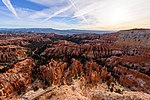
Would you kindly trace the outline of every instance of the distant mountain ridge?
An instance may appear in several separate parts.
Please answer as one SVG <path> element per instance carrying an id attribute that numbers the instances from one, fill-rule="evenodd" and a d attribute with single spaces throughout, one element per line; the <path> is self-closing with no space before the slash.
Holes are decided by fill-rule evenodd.
<path id="1" fill-rule="evenodd" d="M 78 30 L 74 29 L 66 30 L 61 30 L 50 28 L 0 28 L 0 32 L 3 33 L 14 33 L 25 32 L 29 32 L 44 33 L 51 33 L 66 34 L 74 34 L 89 33 L 94 33 L 101 34 L 106 33 L 110 33 L 113 31 L 99 30 Z"/>

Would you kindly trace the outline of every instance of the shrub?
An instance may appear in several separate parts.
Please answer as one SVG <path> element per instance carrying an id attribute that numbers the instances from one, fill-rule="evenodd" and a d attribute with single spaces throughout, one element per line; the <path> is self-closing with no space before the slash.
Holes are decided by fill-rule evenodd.
<path id="1" fill-rule="evenodd" d="M 121 90 L 120 89 L 116 89 L 115 92 L 121 94 L 123 94 Z"/>
<path id="2" fill-rule="evenodd" d="M 34 86 L 33 89 L 35 91 L 36 91 L 40 88 L 38 86 Z"/>

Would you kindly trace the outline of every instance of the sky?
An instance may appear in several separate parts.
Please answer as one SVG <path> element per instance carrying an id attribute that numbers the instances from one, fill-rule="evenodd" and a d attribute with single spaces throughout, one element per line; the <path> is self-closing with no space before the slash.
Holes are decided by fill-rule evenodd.
<path id="1" fill-rule="evenodd" d="M 119 30 L 123 29 L 140 28 L 150 28 L 150 0 L 0 0 L 0 28 L 45 28 L 66 29 L 78 29 L 97 30 Z"/>

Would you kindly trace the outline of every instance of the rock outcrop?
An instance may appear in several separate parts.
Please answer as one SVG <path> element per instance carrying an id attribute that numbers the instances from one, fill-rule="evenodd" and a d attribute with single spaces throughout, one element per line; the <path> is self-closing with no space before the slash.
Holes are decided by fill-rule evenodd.
<path id="1" fill-rule="evenodd" d="M 7 72 L 3 73 L 0 73 L 0 95 L 3 99 L 3 97 L 8 97 L 12 92 L 17 91 L 18 91 L 18 93 L 26 89 L 28 85 L 31 81 L 32 77 L 31 74 L 32 70 L 31 72 L 33 66 L 35 66 L 35 64 L 32 58 L 28 58 L 24 60 L 15 64 L 11 70 L 10 68 Z"/>

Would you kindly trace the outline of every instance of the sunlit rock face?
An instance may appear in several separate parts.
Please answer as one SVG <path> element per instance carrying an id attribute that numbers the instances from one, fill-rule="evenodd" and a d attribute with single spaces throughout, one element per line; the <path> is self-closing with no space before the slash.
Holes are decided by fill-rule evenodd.
<path id="1" fill-rule="evenodd" d="M 102 66 L 97 64 L 96 62 L 90 61 L 89 61 L 84 64 L 83 64 L 78 60 L 74 58 L 72 58 L 70 64 L 66 62 L 58 61 L 52 59 L 47 65 L 44 65 L 40 66 L 38 75 L 37 75 L 39 79 L 40 79 L 47 85 L 57 85 L 68 84 L 68 85 L 72 83 L 73 81 L 73 79 L 77 79 L 83 77 L 81 78 L 85 79 L 85 83 L 93 83 L 93 84 L 104 81 L 109 80 L 110 83 L 113 82 L 113 76 L 109 73 L 108 72 L 106 67 L 102 67 Z"/>
<path id="2" fill-rule="evenodd" d="M 88 79 L 86 79 L 88 83 L 97 82 L 100 80 L 100 68 L 98 67 L 100 67 L 96 62 L 90 61 L 85 64 L 86 72 L 86 78 Z"/>
<path id="3" fill-rule="evenodd" d="M 67 66 L 67 64 L 63 62 L 59 62 L 54 60 L 52 60 L 46 65 L 40 66 L 40 70 L 39 77 L 40 78 L 46 82 L 47 82 L 48 85 L 57 85 L 61 84 L 64 71 L 64 68 L 68 67 Z"/>
<path id="4" fill-rule="evenodd" d="M 71 72 L 73 77 L 75 77 L 80 76 L 83 72 L 83 65 L 80 61 L 73 58 L 72 59 L 72 63 L 70 67 L 70 69 L 73 71 Z"/>
<path id="5" fill-rule="evenodd" d="M 1 90 L 0 95 L 4 97 L 10 96 L 8 95 L 15 91 L 18 91 L 19 92 L 26 89 L 28 85 L 31 81 L 32 77 L 31 75 L 32 71 L 32 67 L 36 65 L 35 64 L 32 58 L 28 58 L 24 60 L 15 64 L 14 65 L 13 67 L 4 73 L 0 73 L 0 92 Z"/>
<path id="6" fill-rule="evenodd" d="M 112 52 L 111 48 L 110 48 L 107 46 L 99 45 L 101 44 L 97 45 L 83 44 L 79 45 L 68 41 L 61 41 L 61 44 L 60 41 L 57 41 L 44 51 L 41 55 L 42 56 L 49 58 L 54 57 L 58 57 L 58 58 L 60 57 L 65 58 L 69 57 L 67 58 L 71 57 L 69 58 L 73 57 L 77 57 L 89 59 L 94 59 L 94 58 L 96 59 L 97 58 L 114 55 L 117 54 L 115 51 L 114 54 Z"/>

